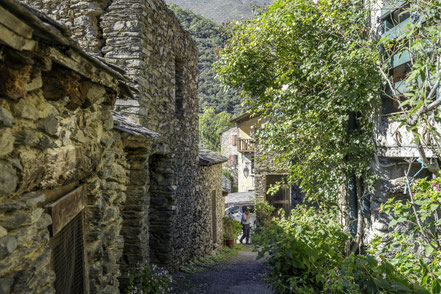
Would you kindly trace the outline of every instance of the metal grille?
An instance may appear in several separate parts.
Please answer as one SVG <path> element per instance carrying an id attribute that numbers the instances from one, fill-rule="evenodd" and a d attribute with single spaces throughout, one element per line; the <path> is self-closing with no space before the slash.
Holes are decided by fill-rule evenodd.
<path id="1" fill-rule="evenodd" d="M 53 266 L 56 276 L 55 285 L 56 293 L 65 294 L 86 294 L 85 279 L 84 249 L 83 246 L 83 213 L 81 212 L 70 222 L 53 238 L 52 259 Z"/>

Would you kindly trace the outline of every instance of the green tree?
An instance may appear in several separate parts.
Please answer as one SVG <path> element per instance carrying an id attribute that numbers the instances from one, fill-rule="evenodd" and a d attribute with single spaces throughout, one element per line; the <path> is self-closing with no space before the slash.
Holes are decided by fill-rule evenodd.
<path id="1" fill-rule="evenodd" d="M 356 175 L 358 179 L 370 179 L 370 161 L 373 153 L 372 118 L 379 95 L 381 77 L 377 69 L 378 56 L 375 44 L 371 43 L 366 27 L 367 12 L 360 5 L 348 0 L 280 0 L 273 3 L 268 10 L 255 18 L 238 26 L 222 52 L 216 67 L 224 83 L 243 91 L 252 112 L 265 117 L 267 122 L 257 134 L 259 142 L 267 152 L 278 154 L 280 164 L 290 163 L 290 181 L 295 182 L 302 181 L 302 188 L 307 195 L 335 201 L 341 187 L 349 175 Z"/>
<path id="2" fill-rule="evenodd" d="M 198 80 L 198 87 L 199 103 L 200 107 L 199 112 L 201 113 L 206 109 L 210 107 L 214 107 L 216 113 L 225 111 L 232 114 L 237 114 L 243 112 L 242 99 L 239 93 L 232 89 L 227 90 L 222 86 L 220 81 L 216 78 L 216 74 L 212 65 L 216 59 L 216 52 L 222 48 L 229 34 L 225 27 L 221 27 L 215 23 L 207 19 L 188 10 L 183 9 L 176 5 L 171 4 L 169 7 L 175 14 L 185 29 L 189 31 L 196 42 L 198 46 L 198 67 L 199 71 Z"/>
<path id="3" fill-rule="evenodd" d="M 199 130 L 200 144 L 204 147 L 208 149 L 216 151 L 220 151 L 220 133 L 227 130 L 234 125 L 229 121 L 232 119 L 231 114 L 224 111 L 216 114 L 212 106 L 204 111 L 204 113 L 199 115 Z"/>

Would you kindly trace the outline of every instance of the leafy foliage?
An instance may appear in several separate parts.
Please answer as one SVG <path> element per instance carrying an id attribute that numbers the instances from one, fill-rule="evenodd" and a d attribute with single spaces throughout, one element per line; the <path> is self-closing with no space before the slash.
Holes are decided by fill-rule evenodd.
<path id="1" fill-rule="evenodd" d="M 228 112 L 223 112 L 216 114 L 214 108 L 210 107 L 204 111 L 204 113 L 199 115 L 199 130 L 200 144 L 204 147 L 208 149 L 216 151 L 220 151 L 220 133 L 227 130 L 234 125 L 230 122 L 231 116 Z"/>
<path id="2" fill-rule="evenodd" d="M 301 0 L 280 0 L 273 3 L 267 11 L 250 21 L 238 26 L 222 52 L 216 67 L 224 82 L 233 87 L 242 89 L 244 95 L 251 97 L 247 101 L 253 112 L 264 117 L 266 121 L 257 135 L 259 142 L 267 152 L 277 154 L 280 166 L 290 163 L 290 182 L 301 182 L 302 189 L 307 195 L 335 200 L 340 185 L 345 184 L 345 175 L 354 174 L 359 177 L 369 178 L 369 164 L 373 151 L 371 119 L 378 99 L 381 78 L 376 68 L 378 58 L 376 48 L 369 40 L 365 26 L 366 12 L 352 1 L 322 0 L 317 1 Z M 349 123 L 355 124 L 356 131 L 348 132 Z M 357 119 L 353 122 L 349 121 L 351 112 Z"/>
<path id="3" fill-rule="evenodd" d="M 227 31 L 211 21 L 188 10 L 183 9 L 176 5 L 171 4 L 169 7 L 175 14 L 185 29 L 189 31 L 197 43 L 198 47 L 198 66 L 199 72 L 198 81 L 200 108 L 199 110 L 201 113 L 210 107 L 214 107 L 216 113 L 225 111 L 232 114 L 242 113 L 243 109 L 241 105 L 242 99 L 233 89 L 225 90 L 220 81 L 215 78 L 215 71 L 212 66 L 216 59 L 216 52 L 222 48 L 228 36 Z"/>
<path id="4" fill-rule="evenodd" d="M 265 223 L 270 221 L 272 216 L 275 209 L 276 208 L 268 203 L 268 202 L 261 201 L 257 202 L 255 207 L 256 211 L 256 216 L 258 228 L 264 225 Z"/>
<path id="5" fill-rule="evenodd" d="M 373 247 L 371 252 L 376 254 L 380 257 L 389 256 L 392 264 L 395 264 L 399 271 L 411 279 L 430 289 L 432 293 L 441 293 L 441 220 L 439 219 L 440 213 L 441 193 L 440 189 L 441 179 L 439 178 L 433 180 L 419 179 L 413 187 L 413 192 L 409 189 L 409 200 L 391 199 L 381 206 L 380 212 L 388 214 L 392 219 L 389 225 L 395 232 L 383 240 L 383 238 L 377 236 L 373 243 Z M 403 231 L 407 232 L 404 234 L 400 233 Z"/>
<path id="6" fill-rule="evenodd" d="M 161 268 L 156 265 L 148 265 L 138 271 L 129 275 L 129 286 L 126 294 L 161 294 L 170 293 L 172 289 L 172 278 L 166 270 Z"/>
<path id="7" fill-rule="evenodd" d="M 236 240 L 242 231 L 242 225 L 237 221 L 230 217 L 226 216 L 224 217 L 223 218 L 223 227 L 224 231 L 223 236 L 225 240 Z"/>
<path id="8" fill-rule="evenodd" d="M 300 206 L 293 210 L 289 218 L 266 222 L 264 227 L 253 237 L 253 241 L 257 246 L 260 258 L 267 254 L 272 271 L 267 277 L 269 283 L 277 293 L 302 293 L 306 294 L 319 293 L 429 293 L 417 284 L 412 284 L 397 271 L 393 265 L 384 260 L 379 262 L 371 256 L 355 255 L 345 256 L 345 248 L 350 238 L 343 230 L 342 226 L 337 223 L 335 211 L 323 207 L 319 209 Z"/>

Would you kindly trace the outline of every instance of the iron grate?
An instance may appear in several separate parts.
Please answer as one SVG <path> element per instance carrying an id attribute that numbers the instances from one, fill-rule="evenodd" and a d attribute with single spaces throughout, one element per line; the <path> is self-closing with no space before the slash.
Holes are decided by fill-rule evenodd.
<path id="1" fill-rule="evenodd" d="M 56 276 L 55 285 L 56 293 L 65 294 L 82 294 L 86 293 L 85 276 L 84 250 L 83 245 L 83 214 L 81 211 L 77 216 L 62 229 L 58 234 L 54 236 L 52 252 L 52 260 L 53 266 Z"/>

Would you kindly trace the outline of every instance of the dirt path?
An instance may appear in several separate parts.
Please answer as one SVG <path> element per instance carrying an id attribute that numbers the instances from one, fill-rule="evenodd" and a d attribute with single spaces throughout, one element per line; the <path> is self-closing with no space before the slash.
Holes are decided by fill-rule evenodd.
<path id="1" fill-rule="evenodd" d="M 256 260 L 257 253 L 250 250 L 246 251 L 241 250 L 237 255 L 227 262 L 219 263 L 203 272 L 198 272 L 191 274 L 180 274 L 177 278 L 178 285 L 175 289 L 173 293 L 180 294 L 231 294 L 235 293 L 246 294 L 272 294 L 273 292 L 262 282 L 260 277 L 265 273 L 265 266 L 263 260 Z"/>

